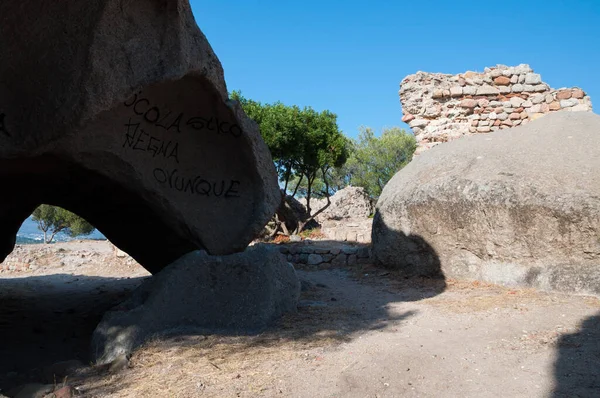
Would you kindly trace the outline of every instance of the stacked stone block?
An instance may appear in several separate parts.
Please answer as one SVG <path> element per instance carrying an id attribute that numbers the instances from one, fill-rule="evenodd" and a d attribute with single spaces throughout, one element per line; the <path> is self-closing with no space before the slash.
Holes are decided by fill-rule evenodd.
<path id="1" fill-rule="evenodd" d="M 409 124 L 419 143 L 418 152 L 463 136 L 478 133 L 486 133 L 525 124 L 548 113 L 558 111 L 592 111 L 591 99 L 581 88 L 569 88 L 553 89 L 536 73 L 526 63 L 513 67 L 502 65 L 485 69 L 483 73 L 471 72 L 455 75 L 419 72 L 408 76 L 401 82 L 400 99 L 403 111 L 403 121 Z"/>

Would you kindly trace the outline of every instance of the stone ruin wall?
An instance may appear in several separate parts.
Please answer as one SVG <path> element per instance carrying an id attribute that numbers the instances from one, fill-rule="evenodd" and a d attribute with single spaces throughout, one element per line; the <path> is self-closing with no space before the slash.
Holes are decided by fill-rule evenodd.
<path id="1" fill-rule="evenodd" d="M 399 92 L 403 113 L 402 121 L 409 124 L 418 141 L 417 153 L 439 144 L 467 135 L 489 132 L 525 124 L 548 113 L 558 111 L 592 111 L 591 99 L 581 88 L 569 88 L 553 89 L 542 81 L 540 74 L 536 74 L 528 65 L 522 64 L 514 67 L 499 65 L 485 69 L 483 73 L 469 71 L 458 75 L 419 72 L 405 77 L 401 83 Z"/>

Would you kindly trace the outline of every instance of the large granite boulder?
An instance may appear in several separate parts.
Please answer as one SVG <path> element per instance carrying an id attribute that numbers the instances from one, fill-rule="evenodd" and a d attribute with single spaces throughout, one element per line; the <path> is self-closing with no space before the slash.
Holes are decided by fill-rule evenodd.
<path id="1" fill-rule="evenodd" d="M 153 276 L 135 291 L 130 299 L 106 313 L 94 333 L 92 341 L 92 354 L 98 364 L 108 363 L 131 351 L 153 336 L 167 334 L 194 333 L 200 330 L 241 333 L 256 332 L 284 313 L 295 311 L 300 293 L 300 284 L 294 269 L 276 247 L 257 244 L 243 252 L 225 256 L 211 256 L 202 251 L 196 251 L 185 255 Z"/>
<path id="2" fill-rule="evenodd" d="M 408 274 L 432 274 L 441 271 L 444 275 L 456 278 L 475 279 L 510 285 L 527 285 L 547 289 L 600 294 L 600 116 L 586 112 L 561 112 L 548 115 L 525 126 L 484 135 L 465 137 L 426 151 L 393 177 L 384 190 L 377 204 L 372 236 L 374 256 L 379 264 L 403 270 Z"/>
<path id="3" fill-rule="evenodd" d="M 280 200 L 276 174 L 270 154 L 260 135 L 256 124 L 245 116 L 238 104 L 229 100 L 221 65 L 195 21 L 187 0 L 93 1 L 57 1 L 26 0 L 0 3 L 0 77 L 0 262 L 12 249 L 18 227 L 38 204 L 45 203 L 62 206 L 86 218 L 113 242 L 154 273 L 186 252 L 203 248 L 213 254 L 225 254 L 242 250 L 258 234 L 274 212 Z"/>

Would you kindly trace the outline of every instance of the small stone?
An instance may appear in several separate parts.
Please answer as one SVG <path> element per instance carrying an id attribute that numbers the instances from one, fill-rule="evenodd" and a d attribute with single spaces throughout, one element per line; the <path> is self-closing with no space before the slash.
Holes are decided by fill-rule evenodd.
<path id="1" fill-rule="evenodd" d="M 504 95 L 512 93 L 511 92 L 511 87 L 509 86 L 498 86 L 498 87 L 500 94 L 504 94 Z"/>
<path id="2" fill-rule="evenodd" d="M 478 88 L 476 94 L 479 95 L 497 95 L 501 92 L 495 87 L 486 84 Z"/>
<path id="3" fill-rule="evenodd" d="M 514 126 L 513 125 L 513 124 L 511 120 L 503 120 L 502 123 L 502 125 L 510 127 Z"/>
<path id="4" fill-rule="evenodd" d="M 301 242 L 302 240 L 302 238 L 298 235 L 291 235 L 289 239 L 291 243 L 292 242 Z"/>
<path id="5" fill-rule="evenodd" d="M 545 101 L 545 95 L 543 94 L 536 94 L 531 97 L 532 104 L 539 104 Z"/>
<path id="6" fill-rule="evenodd" d="M 520 108 L 517 108 L 513 111 L 520 114 L 521 113 L 525 110 L 524 109 L 523 107 L 518 107 Z"/>
<path id="7" fill-rule="evenodd" d="M 552 94 L 546 94 L 545 98 L 545 102 L 549 104 L 553 102 L 554 100 L 554 98 Z"/>
<path id="8" fill-rule="evenodd" d="M 458 82 L 458 84 L 462 87 L 464 87 L 466 85 L 466 81 L 463 77 L 459 77 Z"/>
<path id="9" fill-rule="evenodd" d="M 507 120 L 508 118 L 508 113 L 504 112 L 500 113 L 499 113 L 497 117 L 500 120 Z"/>
<path id="10" fill-rule="evenodd" d="M 526 108 L 529 107 L 533 106 L 533 105 L 532 101 L 528 100 L 524 101 L 521 105 L 521 106 Z"/>
<path id="11" fill-rule="evenodd" d="M 538 84 L 533 86 L 533 91 L 536 92 L 544 92 L 548 90 L 550 88 L 545 84 Z"/>
<path id="12" fill-rule="evenodd" d="M 483 79 L 480 77 L 476 76 L 472 78 L 474 85 L 482 85 L 483 83 Z"/>
<path id="13" fill-rule="evenodd" d="M 429 117 L 434 118 L 439 116 L 441 110 L 438 108 L 434 106 L 426 108 L 425 115 L 427 117 Z"/>
<path id="14" fill-rule="evenodd" d="M 512 92 L 517 93 L 523 92 L 524 90 L 524 86 L 521 84 L 514 84 L 512 87 Z"/>
<path id="15" fill-rule="evenodd" d="M 513 122 L 513 126 L 517 126 L 521 124 L 521 120 L 520 119 L 518 120 L 514 120 Z"/>
<path id="16" fill-rule="evenodd" d="M 478 123 L 478 126 L 482 126 L 481 127 L 490 125 L 490 122 L 487 120 L 483 121 L 479 121 Z"/>
<path id="17" fill-rule="evenodd" d="M 494 69 L 489 73 L 490 77 L 495 78 L 500 77 L 502 75 L 502 71 L 499 69 Z"/>
<path id="18" fill-rule="evenodd" d="M 578 104 L 579 103 L 577 99 L 567 99 L 565 100 L 560 100 L 560 107 L 562 108 L 566 108 L 574 106 Z"/>
<path id="19" fill-rule="evenodd" d="M 309 254 L 308 257 L 307 264 L 310 265 L 317 265 L 322 263 L 323 261 L 323 259 L 321 255 L 317 254 Z"/>
<path id="20" fill-rule="evenodd" d="M 476 131 L 476 127 L 472 126 L 470 127 L 469 128 L 469 132 L 471 133 L 475 133 Z"/>
<path id="21" fill-rule="evenodd" d="M 532 105 L 528 110 L 529 113 L 540 113 L 541 111 L 541 105 L 539 104 L 535 104 L 537 105 Z"/>
<path id="22" fill-rule="evenodd" d="M 518 97 L 512 97 L 510 100 L 510 104 L 514 107 L 520 107 L 524 101 L 522 98 Z"/>
<path id="23" fill-rule="evenodd" d="M 338 254 L 331 262 L 332 265 L 337 266 L 346 266 L 347 264 L 347 255 L 342 253 L 340 254 Z"/>
<path id="24" fill-rule="evenodd" d="M 541 103 L 543 104 L 540 104 L 540 111 L 543 113 L 548 113 L 550 111 L 549 104 L 545 103 Z"/>
<path id="25" fill-rule="evenodd" d="M 477 101 L 478 106 L 482 107 L 483 108 L 487 107 L 489 104 L 490 103 L 489 100 L 483 98 L 478 100 Z"/>
<path id="26" fill-rule="evenodd" d="M 572 91 L 572 97 L 578 99 L 583 99 L 585 95 L 585 94 L 582 90 L 578 88 L 574 88 Z"/>
<path id="27" fill-rule="evenodd" d="M 461 107 L 466 108 L 475 108 L 478 104 L 476 100 L 472 99 L 463 99 L 460 104 Z"/>
<path id="28" fill-rule="evenodd" d="M 535 86 L 527 84 L 526 84 L 524 85 L 523 86 L 523 91 L 526 92 L 532 92 L 536 91 L 536 90 Z"/>
<path id="29" fill-rule="evenodd" d="M 485 120 L 489 118 L 489 113 L 482 113 L 481 115 L 480 113 L 480 118 L 481 120 Z"/>
<path id="30" fill-rule="evenodd" d="M 451 97 L 455 97 L 462 96 L 463 94 L 463 88 L 459 86 L 455 86 L 450 88 L 450 95 Z"/>
<path id="31" fill-rule="evenodd" d="M 415 119 L 415 116 L 411 114 L 407 114 L 402 117 L 402 122 L 407 123 Z"/>
<path id="32" fill-rule="evenodd" d="M 357 265 L 357 255 L 355 254 L 353 254 L 348 256 L 347 261 L 348 266 L 353 266 Z"/>
<path id="33" fill-rule="evenodd" d="M 435 99 L 443 98 L 443 90 L 439 89 L 435 89 L 432 94 L 432 98 Z"/>
<path id="34" fill-rule="evenodd" d="M 520 74 L 519 77 L 518 82 L 519 84 L 523 84 L 525 82 L 526 76 L 525 74 Z"/>
<path id="35" fill-rule="evenodd" d="M 493 124 L 493 126 L 498 126 L 503 122 L 500 120 L 495 120 Z"/>
<path id="36" fill-rule="evenodd" d="M 450 95 L 450 91 L 448 89 L 444 89 L 443 92 L 443 96 L 445 97 L 449 97 Z"/>
<path id="37" fill-rule="evenodd" d="M 479 123 L 479 121 L 477 120 L 472 120 L 471 122 L 471 126 L 472 126 L 476 127 Z"/>
<path id="38" fill-rule="evenodd" d="M 511 85 L 512 84 L 514 84 L 518 83 L 519 76 L 517 75 L 513 75 L 510 80 Z"/>
<path id="39" fill-rule="evenodd" d="M 425 119 L 417 118 L 408 123 L 411 128 L 418 127 L 423 127 L 429 124 L 429 121 Z"/>
<path id="40" fill-rule="evenodd" d="M 520 120 L 521 117 L 519 113 L 512 113 L 509 115 L 509 119 L 514 120 Z"/>
<path id="41" fill-rule="evenodd" d="M 561 90 L 557 92 L 556 97 L 557 100 L 563 100 L 570 99 L 572 96 L 572 91 L 570 90 Z"/>
<path id="42" fill-rule="evenodd" d="M 505 86 L 509 84 L 510 84 L 510 80 L 508 77 L 504 76 L 499 76 L 494 78 L 494 84 L 499 85 Z"/>
<path id="43" fill-rule="evenodd" d="M 521 64 L 515 67 L 514 68 L 514 73 L 517 74 L 525 76 L 525 74 L 532 72 L 532 70 L 528 64 Z"/>
<path id="44" fill-rule="evenodd" d="M 475 95 L 477 90 L 476 87 L 472 86 L 467 86 L 463 87 L 463 94 L 466 95 Z"/>
<path id="45" fill-rule="evenodd" d="M 514 68 L 510 67 L 510 68 L 505 69 L 502 71 L 502 75 L 510 78 L 514 73 Z"/>
<path id="46" fill-rule="evenodd" d="M 557 101 L 555 101 L 550 104 L 550 110 L 552 111 L 556 111 L 560 109 L 560 103 Z"/>
<path id="47" fill-rule="evenodd" d="M 528 117 L 528 113 L 524 111 L 524 113 L 523 111 L 520 115 L 522 120 L 523 119 L 527 119 Z"/>
<path id="48" fill-rule="evenodd" d="M 492 126 L 491 129 L 491 131 L 496 131 L 501 127 L 497 126 Z"/>
<path id="49" fill-rule="evenodd" d="M 498 119 L 497 118 L 497 114 L 495 112 L 491 112 L 489 115 L 489 119 L 494 120 Z"/>
<path id="50" fill-rule="evenodd" d="M 486 133 L 491 131 L 491 130 L 489 126 L 484 126 L 480 127 L 477 127 L 477 132 L 482 133 Z"/>
<path id="51" fill-rule="evenodd" d="M 527 73 L 525 77 L 525 84 L 529 84 L 533 85 L 536 84 L 540 84 L 542 81 L 541 76 L 540 74 L 532 73 Z"/>
<path id="52" fill-rule="evenodd" d="M 342 253 L 349 255 L 352 254 L 356 254 L 358 251 L 359 250 L 355 247 L 350 246 L 346 246 L 341 249 Z"/>

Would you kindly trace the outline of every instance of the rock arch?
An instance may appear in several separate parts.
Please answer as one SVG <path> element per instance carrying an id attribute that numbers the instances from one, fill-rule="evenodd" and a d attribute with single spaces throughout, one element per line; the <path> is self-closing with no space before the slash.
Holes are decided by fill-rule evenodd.
<path id="1" fill-rule="evenodd" d="M 190 250 L 205 249 L 212 254 L 225 254 L 243 250 L 270 218 L 279 202 L 277 179 L 270 154 L 260 135 L 256 124 L 245 116 L 238 104 L 229 101 L 222 68 L 206 39 L 196 25 L 187 1 L 148 0 L 135 2 L 108 0 L 98 2 L 25 0 L 25 4 L 0 4 L 0 13 L 8 20 L 0 26 L 0 45 L 7 54 L 0 62 L 0 261 L 11 252 L 18 227 L 37 205 L 44 203 L 58 205 L 75 212 L 94 224 L 101 232 L 150 271 L 154 273 Z M 19 29 L 35 23 L 36 29 Z"/>

